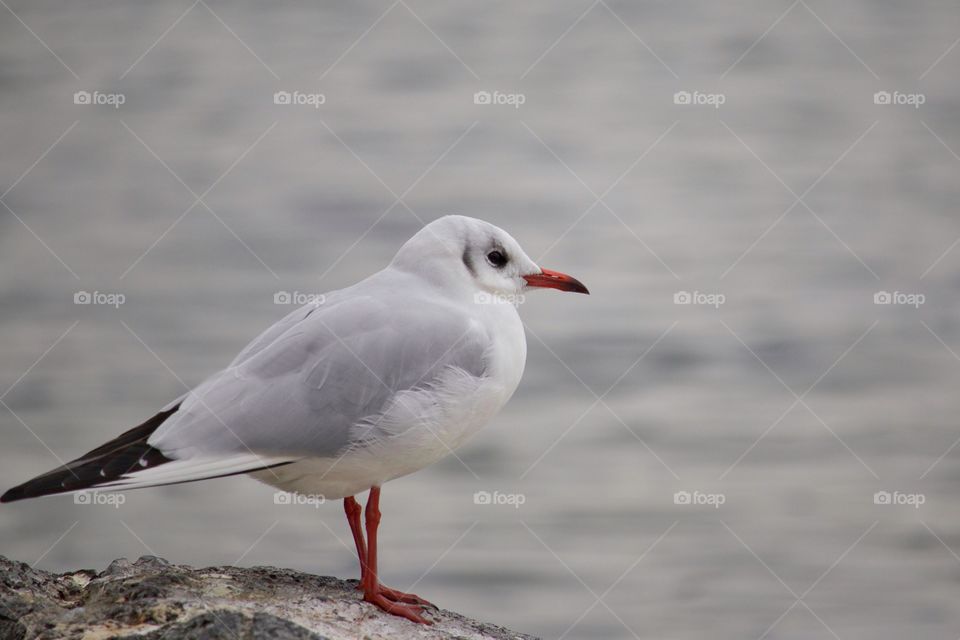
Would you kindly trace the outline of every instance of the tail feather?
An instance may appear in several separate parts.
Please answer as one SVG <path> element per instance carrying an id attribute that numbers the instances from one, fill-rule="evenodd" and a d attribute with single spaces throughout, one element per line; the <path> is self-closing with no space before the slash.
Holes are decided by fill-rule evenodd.
<path id="1" fill-rule="evenodd" d="M 152 433 L 179 408 L 178 404 L 166 411 L 162 411 L 141 424 L 125 432 L 116 438 L 88 452 L 82 456 L 60 467 L 32 479 L 5 492 L 0 498 L 2 503 L 47 495 L 76 491 L 112 482 L 138 469 L 153 468 L 171 462 L 163 453 L 147 444 L 147 440 Z"/>

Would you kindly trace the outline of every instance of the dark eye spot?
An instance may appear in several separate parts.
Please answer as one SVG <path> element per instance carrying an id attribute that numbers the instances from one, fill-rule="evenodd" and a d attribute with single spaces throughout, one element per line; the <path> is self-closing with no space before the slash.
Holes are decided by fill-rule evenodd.
<path id="1" fill-rule="evenodd" d="M 505 266 L 508 261 L 508 259 L 504 253 L 498 250 L 494 250 L 487 254 L 487 258 L 491 265 L 499 269 Z"/>

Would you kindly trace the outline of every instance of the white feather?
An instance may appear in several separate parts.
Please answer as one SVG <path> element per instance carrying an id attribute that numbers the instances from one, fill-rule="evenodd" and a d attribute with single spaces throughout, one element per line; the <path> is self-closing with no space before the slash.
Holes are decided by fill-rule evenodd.
<path id="1" fill-rule="evenodd" d="M 130 489 L 178 483 L 211 478 L 226 475 L 247 472 L 290 461 L 291 458 L 264 457 L 253 454 L 241 454 L 220 458 L 197 458 L 172 461 L 155 467 L 135 470 L 116 480 L 99 485 L 95 488 L 120 489 Z"/>

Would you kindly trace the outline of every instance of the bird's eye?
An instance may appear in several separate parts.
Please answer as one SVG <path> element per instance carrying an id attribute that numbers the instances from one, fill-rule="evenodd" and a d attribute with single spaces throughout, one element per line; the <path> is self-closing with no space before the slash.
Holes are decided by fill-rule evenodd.
<path id="1" fill-rule="evenodd" d="M 506 265 L 508 260 L 506 256 L 501 251 L 495 250 L 487 254 L 487 258 L 491 265 L 497 268 L 501 268 Z"/>

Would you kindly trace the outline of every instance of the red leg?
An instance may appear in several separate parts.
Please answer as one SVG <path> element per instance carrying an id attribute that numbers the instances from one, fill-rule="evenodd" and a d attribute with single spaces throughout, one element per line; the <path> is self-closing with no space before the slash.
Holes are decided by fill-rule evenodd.
<path id="1" fill-rule="evenodd" d="M 397 602 L 426 606 L 435 607 L 432 603 L 416 595 L 400 591 L 386 586 L 379 582 L 376 575 L 376 570 L 373 570 L 373 578 L 368 578 L 379 593 L 388 599 Z M 376 539 L 378 525 L 380 521 L 379 502 L 379 494 L 380 490 L 378 486 L 376 489 L 376 501 L 374 504 L 375 513 L 374 515 L 376 524 L 373 527 L 373 539 Z M 375 544 L 371 547 L 374 556 L 373 561 L 375 567 L 376 559 L 376 549 Z M 370 506 L 368 503 L 368 533 L 370 529 Z M 364 572 L 368 574 L 370 573 L 368 569 L 364 568 Z M 359 513 L 356 521 L 359 523 Z M 373 495 L 373 489 L 370 494 Z M 356 508 L 359 509 L 359 503 Z"/>
<path id="2" fill-rule="evenodd" d="M 368 500 L 366 507 L 365 520 L 367 534 L 370 542 L 367 551 L 367 580 L 363 588 L 369 590 L 375 590 L 378 585 L 377 546 L 378 528 L 381 518 L 381 514 L 379 508 L 379 503 L 380 487 L 374 487 L 370 489 Z"/>
<path id="3" fill-rule="evenodd" d="M 362 589 L 365 583 L 367 571 L 366 562 L 367 551 L 362 529 L 361 520 L 362 508 L 352 495 L 344 499 L 344 508 L 346 515 L 356 546 L 360 567 L 360 584 L 357 589 Z"/>
<path id="4" fill-rule="evenodd" d="M 364 600 L 391 614 L 400 616 L 415 622 L 425 624 L 432 624 L 421 615 L 422 608 L 419 603 L 403 604 L 399 602 L 409 602 L 405 598 L 413 599 L 417 597 L 390 589 L 380 585 L 377 572 L 377 536 L 381 515 L 379 508 L 380 487 L 371 487 L 366 509 L 367 550 L 366 571 L 361 583 L 364 594 Z"/>

